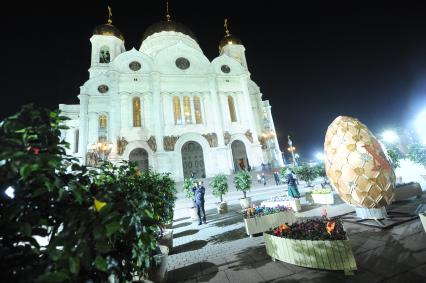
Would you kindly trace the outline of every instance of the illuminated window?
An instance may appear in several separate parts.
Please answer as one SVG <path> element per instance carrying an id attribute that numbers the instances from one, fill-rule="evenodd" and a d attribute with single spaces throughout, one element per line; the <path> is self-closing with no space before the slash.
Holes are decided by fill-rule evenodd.
<path id="1" fill-rule="evenodd" d="M 185 96 L 183 102 L 184 100 L 184 108 L 185 124 L 191 124 L 192 122 L 192 116 L 191 109 L 190 98 L 189 96 Z"/>
<path id="2" fill-rule="evenodd" d="M 141 111 L 140 98 L 136 97 L 134 98 L 133 99 L 133 126 L 136 127 L 141 127 Z"/>
<path id="3" fill-rule="evenodd" d="M 182 124 L 182 120 L 181 109 L 180 100 L 178 96 L 174 96 L 173 99 L 174 118 L 174 120 L 176 125 L 181 124 Z"/>
<path id="4" fill-rule="evenodd" d="M 108 119 L 109 118 L 105 115 L 100 115 L 99 118 L 98 139 L 101 140 L 106 140 L 107 138 Z"/>
<path id="5" fill-rule="evenodd" d="M 201 107 L 200 98 L 197 96 L 195 96 L 194 99 L 194 108 L 196 124 L 201 124 L 203 123 L 202 118 Z"/>
<path id="6" fill-rule="evenodd" d="M 235 111 L 234 101 L 232 96 L 228 96 L 228 102 L 229 110 L 230 114 L 231 122 L 237 122 L 236 112 Z"/>
<path id="7" fill-rule="evenodd" d="M 100 48 L 99 59 L 99 63 L 109 63 L 110 61 L 110 54 L 109 47 L 107 46 L 103 46 Z"/>

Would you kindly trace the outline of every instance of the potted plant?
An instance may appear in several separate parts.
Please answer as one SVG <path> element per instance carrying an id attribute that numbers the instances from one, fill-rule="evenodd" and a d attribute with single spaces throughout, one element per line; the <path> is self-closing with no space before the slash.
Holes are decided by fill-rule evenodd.
<path id="1" fill-rule="evenodd" d="M 265 244 L 267 253 L 274 260 L 280 260 L 292 264 L 305 267 L 332 270 L 344 270 L 346 274 L 350 274 L 357 269 L 355 259 L 352 252 L 350 243 L 346 233 L 343 228 L 342 221 L 340 218 L 328 218 L 324 215 L 322 219 L 311 219 L 290 225 L 282 224 L 273 230 L 264 233 Z"/>
<path id="2" fill-rule="evenodd" d="M 219 214 L 225 213 L 228 212 L 228 209 L 226 201 L 223 201 L 223 195 L 225 195 L 228 191 L 228 181 L 226 175 L 222 174 L 219 174 L 215 176 L 210 184 L 210 185 L 213 189 L 212 194 L 217 197 L 220 197 L 220 203 L 217 204 L 217 209 Z"/>
<path id="3" fill-rule="evenodd" d="M 310 201 L 314 203 L 321 204 L 334 204 L 334 199 L 331 187 L 327 187 L 323 188 L 321 187 L 317 187 L 308 192 L 307 192 L 305 197 L 307 201 Z"/>
<path id="4" fill-rule="evenodd" d="M 292 224 L 295 220 L 294 214 L 291 208 L 284 206 L 267 207 L 260 206 L 244 209 L 243 215 L 246 229 L 246 234 L 252 237 L 253 234 L 261 233 L 276 227 L 282 223 Z"/>
<path id="5" fill-rule="evenodd" d="M 286 195 L 288 194 L 279 194 L 275 196 L 272 196 L 269 200 L 261 202 L 261 206 L 269 207 L 284 206 L 292 208 L 293 211 L 298 212 L 302 210 L 301 208 L 300 199 L 298 198 L 293 198 Z"/>
<path id="6" fill-rule="evenodd" d="M 244 192 L 243 193 L 244 197 L 240 199 L 240 204 L 243 209 L 250 207 L 251 207 L 251 197 L 247 197 L 246 194 L 248 190 L 249 192 L 251 185 L 251 176 L 249 172 L 245 170 L 242 170 L 236 173 L 234 177 L 234 183 L 236 190 Z"/>
<path id="7" fill-rule="evenodd" d="M 296 168 L 296 173 L 299 179 L 306 182 L 308 187 L 310 187 L 312 186 L 311 182 L 315 180 L 317 178 L 318 174 L 317 170 L 313 167 L 308 165 L 309 164 L 302 164 L 301 166 L 297 167 Z"/>
<path id="8" fill-rule="evenodd" d="M 194 179 L 190 177 L 191 178 L 185 178 L 183 184 L 183 190 L 185 194 L 185 197 L 191 200 L 191 206 L 189 209 L 189 213 L 192 220 L 196 220 L 198 219 L 197 210 L 195 204 L 195 199 L 194 201 L 195 194 L 193 190 L 191 190 L 195 187 L 196 183 Z"/>

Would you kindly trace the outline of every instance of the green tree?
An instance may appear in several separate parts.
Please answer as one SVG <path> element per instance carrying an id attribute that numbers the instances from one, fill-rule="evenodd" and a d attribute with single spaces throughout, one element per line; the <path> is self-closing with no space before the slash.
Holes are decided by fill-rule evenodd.
<path id="1" fill-rule="evenodd" d="M 304 163 L 296 168 L 296 173 L 299 179 L 306 182 L 308 186 L 312 186 L 311 183 L 314 180 L 318 177 L 318 174 L 317 169 L 316 171 L 314 167 L 307 165 L 309 164 Z"/>
<path id="2" fill-rule="evenodd" d="M 191 178 L 185 178 L 183 184 L 183 190 L 185 194 L 185 197 L 192 200 L 194 199 L 195 194 L 192 189 L 195 187 L 196 183 L 194 179 L 190 177 Z"/>
<path id="3" fill-rule="evenodd" d="M 325 164 L 324 162 L 320 162 L 314 166 L 314 168 L 318 177 L 321 177 L 323 181 L 322 185 L 328 184 L 328 178 L 326 172 Z"/>
<path id="4" fill-rule="evenodd" d="M 394 170 L 400 167 L 400 155 L 398 150 L 394 148 L 390 148 L 388 149 L 387 150 L 387 155 L 389 156 L 391 163 L 392 166 Z"/>
<path id="5" fill-rule="evenodd" d="M 246 197 L 246 193 L 250 190 L 252 181 L 251 178 L 251 176 L 249 172 L 245 170 L 242 170 L 236 173 L 234 177 L 234 183 L 236 190 L 244 192 L 243 193 L 245 199 Z"/>
<path id="6" fill-rule="evenodd" d="M 226 175 L 222 174 L 219 174 L 215 176 L 211 182 L 210 185 L 213 189 L 212 194 L 217 197 L 220 197 L 220 201 L 223 202 L 223 195 L 225 195 L 228 191 L 228 181 Z"/>
<path id="7" fill-rule="evenodd" d="M 423 165 L 426 169 L 426 145 L 418 144 L 419 143 L 415 143 L 410 145 L 409 144 L 408 149 L 407 156 L 410 160 L 414 162 Z"/>

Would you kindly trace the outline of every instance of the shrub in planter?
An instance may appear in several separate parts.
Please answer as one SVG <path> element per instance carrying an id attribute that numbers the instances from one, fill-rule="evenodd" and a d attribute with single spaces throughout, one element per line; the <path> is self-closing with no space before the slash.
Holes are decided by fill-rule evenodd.
<path id="1" fill-rule="evenodd" d="M 312 167 L 307 164 L 302 164 L 302 165 L 296 168 L 296 173 L 299 179 L 306 182 L 308 186 L 311 186 L 311 182 L 315 180 L 317 178 L 318 174 L 317 170 L 313 167 Z"/>
<path id="2" fill-rule="evenodd" d="M 269 207 L 284 206 L 292 208 L 295 212 L 301 211 L 301 207 L 300 200 L 299 198 L 293 198 L 286 195 L 288 194 L 279 194 L 275 196 L 272 196 L 269 200 L 261 202 L 261 205 L 264 206 Z"/>
<path id="3" fill-rule="evenodd" d="M 271 207 L 257 206 L 245 209 L 243 212 L 243 216 L 245 219 L 258 217 L 265 216 L 281 212 L 293 211 L 290 207 L 282 206 L 277 205 L 279 206 Z"/>
<path id="4" fill-rule="evenodd" d="M 213 179 L 209 185 L 213 188 L 212 193 L 215 197 L 220 197 L 220 202 L 218 205 L 218 211 L 219 213 L 223 213 L 227 212 L 227 206 L 226 202 L 223 201 L 223 195 L 225 195 L 228 191 L 228 181 L 226 175 L 222 174 L 217 174 Z"/>
<path id="5" fill-rule="evenodd" d="M 334 204 L 334 199 L 332 191 L 330 187 L 323 188 L 319 187 L 321 188 L 316 188 L 312 189 L 309 193 L 308 191 L 305 196 L 306 200 L 314 203 L 321 204 Z"/>
<path id="6" fill-rule="evenodd" d="M 197 210 L 195 206 L 195 194 L 192 189 L 196 186 L 195 181 L 193 178 L 185 178 L 183 184 L 183 190 L 185 194 L 185 197 L 191 200 L 191 207 L 189 211 L 191 219 L 195 220 L 198 219 L 197 212 Z"/>
<path id="7" fill-rule="evenodd" d="M 407 156 L 410 160 L 414 162 L 423 165 L 426 169 L 426 145 L 418 144 L 419 143 L 415 143 L 408 146 L 408 151 Z"/>
<path id="8" fill-rule="evenodd" d="M 333 218 L 329 219 L 324 217 L 321 219 L 312 219 L 291 225 L 283 224 L 271 231 L 264 233 L 265 243 L 267 252 L 274 260 L 278 259 L 288 263 L 306 267 L 334 270 L 343 270 L 347 273 L 357 269 L 355 259 L 352 253 L 351 246 L 345 232 L 340 218 Z"/>
<path id="9" fill-rule="evenodd" d="M 268 207 L 258 207 L 247 208 L 243 213 L 245 226 L 247 235 L 251 235 L 263 232 L 271 229 L 282 223 L 292 223 L 296 220 L 292 209 L 284 206 Z"/>
<path id="10" fill-rule="evenodd" d="M 240 200 L 240 203 L 243 209 L 251 206 L 251 198 L 247 198 L 246 193 L 250 190 L 252 181 L 251 180 L 251 176 L 249 172 L 244 170 L 242 170 L 236 173 L 234 177 L 234 183 L 236 190 L 244 192 L 243 193 L 244 198 Z"/>

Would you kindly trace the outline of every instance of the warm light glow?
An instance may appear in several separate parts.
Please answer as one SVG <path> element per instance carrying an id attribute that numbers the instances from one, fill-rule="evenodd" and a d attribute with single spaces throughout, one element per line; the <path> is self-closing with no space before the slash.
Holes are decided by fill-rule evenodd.
<path id="1" fill-rule="evenodd" d="M 324 154 L 321 152 L 317 152 L 315 155 L 316 159 L 317 159 L 322 161 L 324 158 Z"/>
<path id="2" fill-rule="evenodd" d="M 296 149 L 296 147 L 292 146 L 293 147 L 289 147 L 287 148 L 289 152 L 294 152 Z"/>
<path id="3" fill-rule="evenodd" d="M 397 134 L 393 131 L 391 130 L 386 130 L 383 134 L 382 136 L 384 141 L 387 143 L 395 143 L 397 142 L 399 138 Z"/>

